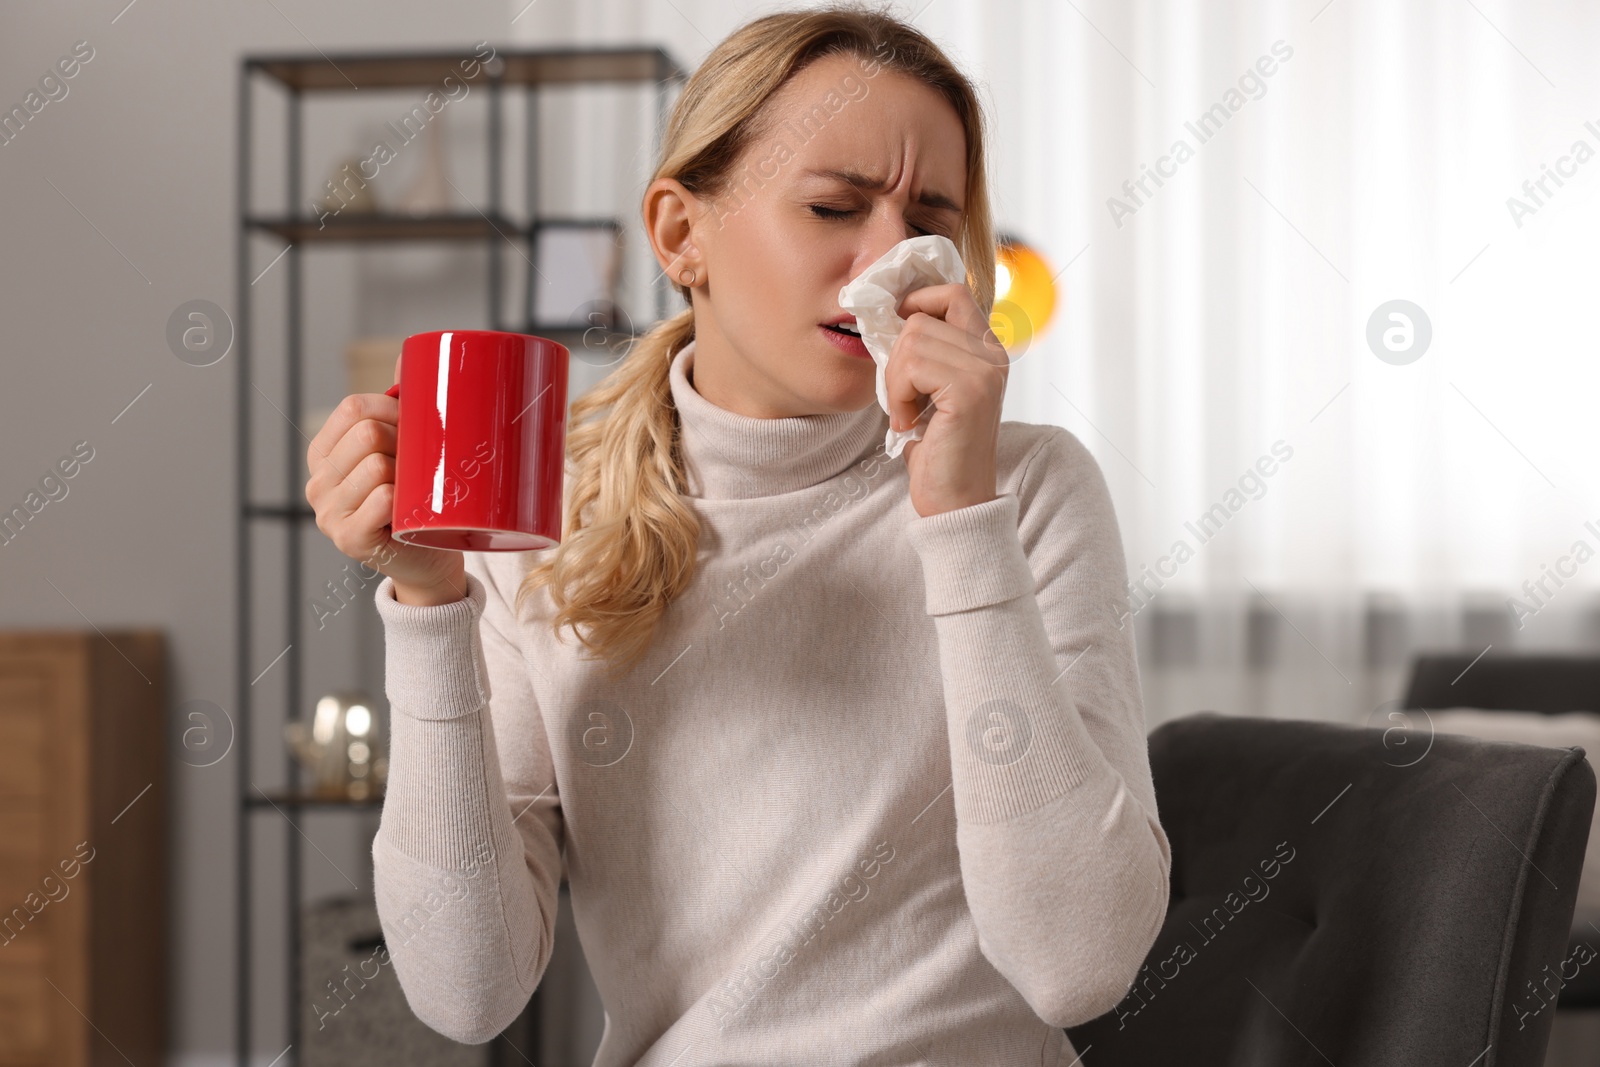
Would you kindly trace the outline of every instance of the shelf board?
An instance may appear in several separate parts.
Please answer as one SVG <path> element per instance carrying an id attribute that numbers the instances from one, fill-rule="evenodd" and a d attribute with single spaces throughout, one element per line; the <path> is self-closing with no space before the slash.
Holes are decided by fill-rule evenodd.
<path id="1" fill-rule="evenodd" d="M 347 810 L 381 808 L 383 796 L 361 800 L 325 796 L 306 792 L 292 793 L 280 792 L 257 793 L 246 797 L 247 807 L 269 811 L 275 808 L 325 808 Z"/>
<path id="2" fill-rule="evenodd" d="M 254 216 L 247 219 L 245 225 L 252 230 L 272 233 L 291 244 L 381 241 L 423 241 L 480 239 L 496 235 L 511 237 L 526 235 L 528 228 L 505 217 L 474 212 L 413 216 L 390 213 L 366 213 L 344 212 L 319 221 L 316 217 Z"/>
<path id="3" fill-rule="evenodd" d="M 246 70 L 258 70 L 291 89 L 301 91 L 354 91 L 358 89 L 438 88 L 448 75 L 464 81 L 461 61 L 482 59 L 476 50 L 464 47 L 456 50 L 432 52 L 383 52 L 259 55 L 245 57 Z M 622 83 L 654 83 L 685 78 L 685 72 L 660 48 L 629 47 L 586 49 L 511 49 L 496 47 L 491 65 L 498 61 L 499 80 L 503 85 L 530 87 L 569 84 Z M 495 68 L 481 69 L 470 84 L 483 84 L 496 74 Z"/>

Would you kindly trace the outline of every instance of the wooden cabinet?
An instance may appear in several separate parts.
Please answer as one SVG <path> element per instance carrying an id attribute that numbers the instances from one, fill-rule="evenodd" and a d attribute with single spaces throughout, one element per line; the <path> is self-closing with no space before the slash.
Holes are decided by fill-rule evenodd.
<path id="1" fill-rule="evenodd" d="M 167 758 L 165 641 L 159 631 L 21 632 L 0 632 L 0 1067 L 43 1067 L 163 1063 L 167 1041 Z"/>

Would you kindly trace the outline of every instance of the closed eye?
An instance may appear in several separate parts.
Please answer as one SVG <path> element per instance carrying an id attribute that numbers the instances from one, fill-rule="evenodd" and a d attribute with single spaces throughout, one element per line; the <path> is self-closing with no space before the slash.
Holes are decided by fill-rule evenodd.
<path id="1" fill-rule="evenodd" d="M 849 217 L 857 213 L 857 209 L 837 209 L 818 204 L 813 204 L 808 207 L 814 214 L 821 218 L 838 219 Z M 914 225 L 910 226 L 917 234 L 925 236 L 930 235 L 929 232 Z"/>

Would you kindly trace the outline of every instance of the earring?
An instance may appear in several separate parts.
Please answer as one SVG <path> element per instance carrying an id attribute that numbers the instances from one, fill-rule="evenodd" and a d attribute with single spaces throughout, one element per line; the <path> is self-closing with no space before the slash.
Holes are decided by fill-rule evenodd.
<path id="1" fill-rule="evenodd" d="M 686 286 L 693 286 L 697 278 L 695 270 L 691 267 L 686 267 L 680 270 L 678 277 L 681 283 Z M 687 273 L 688 277 L 684 278 Z"/>

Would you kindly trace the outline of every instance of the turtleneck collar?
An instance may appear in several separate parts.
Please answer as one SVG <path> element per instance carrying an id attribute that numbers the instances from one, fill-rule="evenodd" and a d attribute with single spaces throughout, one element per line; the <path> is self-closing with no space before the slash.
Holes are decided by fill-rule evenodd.
<path id="1" fill-rule="evenodd" d="M 888 418 L 875 401 L 859 411 L 778 418 L 753 418 L 729 411 L 702 397 L 689 381 L 695 343 L 693 339 L 672 357 L 669 375 L 671 393 L 680 418 L 685 465 L 690 486 L 687 496 L 710 499 L 753 498 L 771 496 L 807 488 L 836 476 L 886 438 Z"/>

